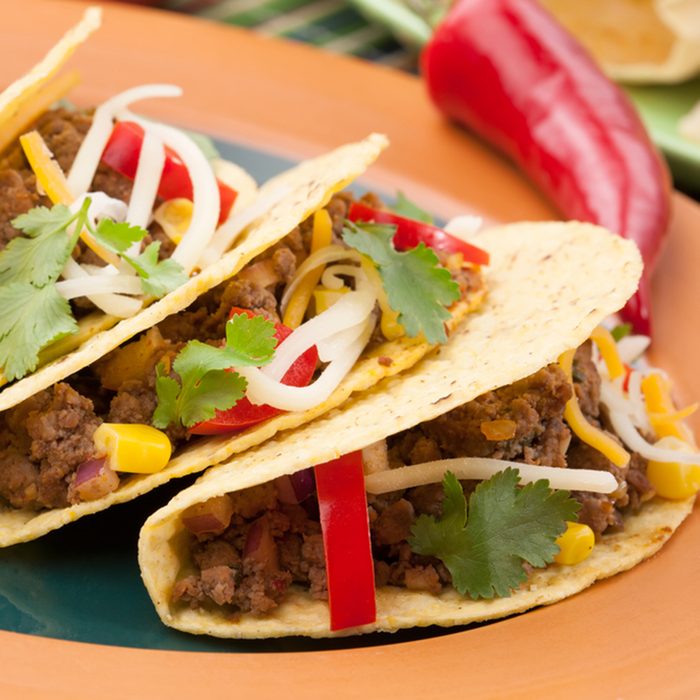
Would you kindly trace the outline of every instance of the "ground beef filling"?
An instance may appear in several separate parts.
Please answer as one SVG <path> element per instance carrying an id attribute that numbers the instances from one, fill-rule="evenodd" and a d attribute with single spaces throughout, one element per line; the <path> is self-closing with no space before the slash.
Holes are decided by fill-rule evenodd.
<path id="1" fill-rule="evenodd" d="M 280 242 L 253 260 L 233 279 L 220 285 L 204 294 L 185 310 L 169 317 L 137 339 L 113 351 L 90 367 L 44 393 L 59 404 L 69 397 L 80 400 L 91 418 L 79 422 L 78 432 L 86 449 L 79 453 L 68 449 L 61 453 L 63 443 L 73 444 L 67 431 L 54 438 L 60 459 L 60 478 L 52 461 L 38 457 L 39 446 L 27 452 L 27 428 L 22 421 L 29 413 L 33 398 L 1 416 L 0 461 L 4 471 L 0 476 L 0 498 L 14 507 L 36 509 L 59 507 L 81 500 L 81 493 L 71 488 L 76 471 L 82 462 L 91 457 L 92 434 L 101 421 L 113 423 L 150 423 L 157 404 L 156 384 L 156 367 L 161 363 L 170 368 L 177 353 L 190 340 L 218 344 L 225 335 L 225 325 L 233 307 L 258 311 L 274 322 L 279 322 L 279 300 L 284 289 L 309 253 L 312 229 L 312 217 L 303 222 Z M 90 116 L 59 110 L 51 119 L 37 123 L 63 168 L 69 166 L 90 123 Z M 349 207 L 354 200 L 352 194 L 343 192 L 335 195 L 327 205 L 333 221 L 334 242 L 341 242 L 342 226 Z M 465 293 L 482 285 L 479 271 L 467 268 L 457 279 Z M 189 438 L 186 427 L 170 425 L 165 431 L 176 449 Z M 373 206 L 382 206 L 374 194 L 367 194 L 361 200 Z M 24 157 L 13 152 L 3 162 Z M 34 487 L 34 483 L 45 482 L 52 486 Z M 110 481 L 111 490 L 118 487 L 118 481 Z M 380 332 L 376 342 L 385 341 Z M 34 438 L 37 446 L 42 438 L 38 436 Z M 105 495 L 99 490 L 93 497 Z M 118 192 L 106 188 L 117 197 Z"/>
<path id="2" fill-rule="evenodd" d="M 398 434 L 387 441 L 390 468 L 453 457 L 476 456 L 515 460 L 530 464 L 607 470 L 614 474 L 620 486 L 612 495 L 573 493 L 582 505 L 578 520 L 591 526 L 598 536 L 609 528 L 621 528 L 623 512 L 634 511 L 654 494 L 645 476 L 646 462 L 636 453 L 625 470 L 616 468 L 603 455 L 577 440 L 563 421 L 564 408 L 573 391 L 559 365 L 550 365 L 525 379 L 487 394 L 434 420 Z M 324 557 L 317 505 L 313 496 L 297 506 L 279 502 L 275 481 L 228 496 L 234 499 L 230 524 L 218 534 L 189 534 L 191 545 L 190 569 L 184 570 L 173 591 L 173 601 L 196 607 L 223 607 L 233 618 L 242 613 L 264 615 L 281 603 L 291 585 L 308 590 L 314 598 L 327 599 Z M 431 484 L 377 496 L 367 495 L 376 585 L 391 585 L 435 593 L 452 584 L 450 573 L 439 559 L 413 554 L 408 543 L 414 521 L 421 513 L 441 517 L 443 493 L 441 484 Z M 574 389 L 587 418 L 605 429 L 610 429 L 600 409 L 600 382 L 588 342 L 576 352 L 574 371 Z M 515 435 L 509 440 L 488 440 L 481 429 L 481 424 L 499 418 L 515 422 Z M 465 481 L 461 484 L 467 497 L 477 483 Z"/>

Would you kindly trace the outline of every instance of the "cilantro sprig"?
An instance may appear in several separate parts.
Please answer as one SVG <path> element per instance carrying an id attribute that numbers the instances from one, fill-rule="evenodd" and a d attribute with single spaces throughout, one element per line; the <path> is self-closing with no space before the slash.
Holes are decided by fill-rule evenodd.
<path id="1" fill-rule="evenodd" d="M 213 418 L 217 410 L 229 410 L 244 396 L 247 383 L 243 377 L 229 369 L 235 366 L 263 366 L 272 360 L 276 343 L 274 324 L 260 316 L 249 317 L 245 314 L 236 314 L 226 323 L 226 341 L 224 347 L 215 347 L 195 340 L 188 342 L 173 362 L 172 368 L 178 375 L 177 379 L 169 376 L 163 363 L 157 366 L 156 390 L 159 401 L 152 419 L 153 426 L 163 429 L 174 423 L 190 427 L 197 423 Z"/>
<path id="2" fill-rule="evenodd" d="M 451 573 L 454 587 L 463 595 L 476 599 L 481 598 L 506 597 L 527 578 L 522 564 L 526 562 L 535 567 L 541 567 L 552 561 L 558 550 L 555 540 L 566 528 L 566 520 L 575 520 L 579 505 L 566 491 L 552 491 L 547 480 L 539 480 L 518 489 L 519 476 L 517 470 L 509 468 L 478 485 L 470 497 L 468 507 L 461 485 L 453 473 L 447 472 L 443 480 L 444 497 L 442 517 L 438 520 L 431 516 L 421 515 L 414 524 L 409 544 L 415 553 L 439 557 Z"/>
<path id="3" fill-rule="evenodd" d="M 392 208 L 395 213 L 408 218 L 430 224 L 434 224 L 434 217 L 429 213 L 410 200 L 406 196 L 402 191 L 398 191 L 396 201 Z"/>
<path id="4" fill-rule="evenodd" d="M 447 341 L 444 322 L 451 317 L 446 307 L 460 298 L 459 286 L 452 278 L 448 270 L 440 266 L 436 253 L 422 243 L 409 251 L 399 252 L 393 247 L 392 239 L 396 229 L 393 225 L 346 221 L 343 230 L 343 240 L 349 245 L 370 258 L 377 267 L 391 307 L 399 314 L 398 320 L 411 338 L 422 332 L 429 343 L 442 343 Z"/>
<path id="5" fill-rule="evenodd" d="M 147 234 L 146 230 L 138 226 L 133 226 L 127 223 L 117 223 L 109 219 L 102 219 L 96 228 L 90 232 L 100 244 L 117 254 L 133 268 L 140 278 L 144 293 L 159 298 L 183 284 L 188 279 L 182 267 L 177 261 L 170 259 L 159 261 L 158 257 L 161 243 L 157 241 L 149 244 L 142 253 L 136 256 L 127 255 L 128 249 L 135 243 L 142 241 Z"/>
<path id="6" fill-rule="evenodd" d="M 85 198 L 79 210 L 74 213 L 66 206 L 59 204 L 52 207 L 36 207 L 12 220 L 12 225 L 26 235 L 14 238 L 0 254 L 0 306 L 3 310 L 0 320 L 0 362 L 5 378 L 10 381 L 20 378 L 35 369 L 39 361 L 39 352 L 50 343 L 78 330 L 69 304 L 59 293 L 55 285 L 83 230 L 87 230 L 100 245 L 118 255 L 134 269 L 140 278 L 144 294 L 159 298 L 184 283 L 187 275 L 175 260 L 158 261 L 159 243 L 151 243 L 140 255 L 131 256 L 126 253 L 132 245 L 141 241 L 148 234 L 145 229 L 105 218 L 93 227 L 89 216 L 90 198 Z"/>

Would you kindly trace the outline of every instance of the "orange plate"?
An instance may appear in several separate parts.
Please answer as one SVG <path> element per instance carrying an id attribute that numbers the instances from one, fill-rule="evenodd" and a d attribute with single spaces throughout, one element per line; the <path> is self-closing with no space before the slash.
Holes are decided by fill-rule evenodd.
<path id="1" fill-rule="evenodd" d="M 74 643 L 0 632 L 0 697 L 102 698 L 231 697 L 278 698 L 302 693 L 306 697 L 376 697 L 380 694 L 405 698 L 487 696 L 540 697 L 692 697 L 700 688 L 700 607 L 700 558 L 695 554 L 700 520 L 696 512 L 658 556 L 634 569 L 559 604 L 476 629 L 421 641 L 354 650 L 284 654 L 220 654 L 150 651 Z M 149 106 L 149 115 L 292 157 L 311 156 L 374 130 L 387 132 L 393 145 L 368 177 L 379 188 L 407 190 L 417 200 L 446 217 L 470 208 L 498 221 L 551 218 L 552 210 L 516 172 L 481 144 L 444 122 L 430 107 L 418 79 L 387 69 L 324 54 L 307 47 L 274 41 L 215 24 L 154 11 L 108 5 L 103 28 L 73 57 L 84 78 L 74 97 L 79 104 L 93 104 L 115 92 L 138 83 L 172 81 L 185 87 L 185 99 Z M 700 293 L 700 207 L 678 195 L 672 236 L 655 279 L 656 342 L 654 359 L 670 371 L 684 391 L 683 399 L 700 397 L 700 338 L 695 301 Z M 0 84 L 6 84 L 35 62 L 78 16 L 85 5 L 57 1 L 29 6 L 28 2 L 2 3 Z"/>

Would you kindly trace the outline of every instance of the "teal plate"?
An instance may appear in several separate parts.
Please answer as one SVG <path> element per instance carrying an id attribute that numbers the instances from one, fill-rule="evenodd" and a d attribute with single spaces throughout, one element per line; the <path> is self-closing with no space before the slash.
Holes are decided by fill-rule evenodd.
<path id="1" fill-rule="evenodd" d="M 251 652 L 309 651 L 373 646 L 419 639 L 450 633 L 438 628 L 406 631 L 394 634 L 377 634 L 360 638 L 321 640 L 301 638 L 255 641 L 224 640 L 186 635 L 167 628 L 160 621 L 141 581 L 137 560 L 137 543 L 140 527 L 149 515 L 164 505 L 178 492 L 193 483 L 194 476 L 176 480 L 131 502 L 82 519 L 35 541 L 0 550 L 0 629 L 28 634 L 67 640 L 131 647 L 186 651 Z M 216 142 L 222 156 L 244 167 L 260 182 L 288 168 L 292 162 L 271 154 L 235 144 Z"/>

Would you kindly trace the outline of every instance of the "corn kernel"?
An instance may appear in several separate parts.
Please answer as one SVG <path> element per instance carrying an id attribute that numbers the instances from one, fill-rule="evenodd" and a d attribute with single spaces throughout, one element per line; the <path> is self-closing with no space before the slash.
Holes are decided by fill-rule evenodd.
<path id="1" fill-rule="evenodd" d="M 93 437 L 96 450 L 99 455 L 106 455 L 110 466 L 113 471 L 135 473 L 156 473 L 165 467 L 170 459 L 172 448 L 170 441 L 165 433 L 148 425 L 140 424 L 119 424 L 103 423 L 96 430 Z"/>
<path id="2" fill-rule="evenodd" d="M 184 198 L 175 198 L 164 202 L 158 207 L 154 213 L 154 219 L 163 229 L 166 234 L 174 243 L 178 244 L 189 227 L 191 222 L 193 209 L 193 204 L 191 200 Z"/>
<path id="3" fill-rule="evenodd" d="M 315 311 L 317 315 L 325 311 L 336 303 L 342 296 L 351 290 L 347 287 L 343 287 L 339 289 L 329 289 L 319 286 L 314 289 L 313 293 L 315 306 Z"/>
<path id="4" fill-rule="evenodd" d="M 659 462 L 652 460 L 647 464 L 647 477 L 657 494 L 663 498 L 674 500 L 682 500 L 694 495 L 700 490 L 700 466 L 673 462 Z M 655 444 L 661 448 L 689 452 L 693 452 L 694 448 L 684 441 L 672 436 L 665 436 Z"/>
<path id="5" fill-rule="evenodd" d="M 593 548 L 595 541 L 594 533 L 590 527 L 581 523 L 567 521 L 567 528 L 565 532 L 555 540 L 560 549 L 559 553 L 554 557 L 554 561 L 559 564 L 566 565 L 572 565 L 580 563 L 589 556 Z"/>

